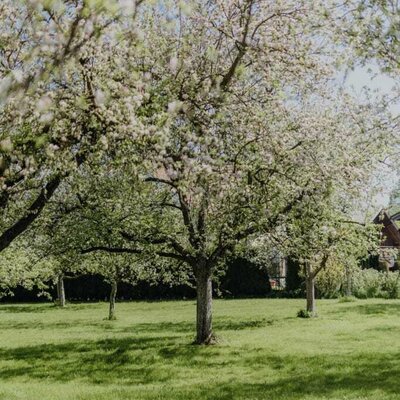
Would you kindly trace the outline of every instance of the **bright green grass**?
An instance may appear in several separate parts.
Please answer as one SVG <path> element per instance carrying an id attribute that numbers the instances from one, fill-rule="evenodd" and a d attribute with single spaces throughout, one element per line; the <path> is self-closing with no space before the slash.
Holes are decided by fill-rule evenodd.
<path id="1" fill-rule="evenodd" d="M 340 303 L 336 300 L 318 301 L 320 318 L 312 320 L 295 318 L 296 313 L 305 303 L 301 300 L 261 300 L 214 301 L 214 325 L 221 342 L 216 346 L 205 347 L 193 346 L 195 305 L 192 301 L 117 304 L 118 320 L 109 322 L 102 319 L 107 313 L 107 304 L 74 304 L 61 311 L 50 304 L 30 305 L 0 305 L 0 400 L 62 400 L 199 399 L 221 400 L 240 399 L 305 399 L 310 400 L 345 399 L 400 399 L 400 301 L 375 300 Z"/>

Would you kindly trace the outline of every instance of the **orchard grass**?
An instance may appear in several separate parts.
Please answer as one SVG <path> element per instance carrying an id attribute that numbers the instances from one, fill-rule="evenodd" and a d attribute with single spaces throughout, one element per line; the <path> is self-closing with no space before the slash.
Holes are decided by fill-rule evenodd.
<path id="1" fill-rule="evenodd" d="M 398 399 L 400 391 L 400 301 L 380 300 L 359 300 L 349 303 L 332 300 L 318 301 L 318 319 L 296 318 L 297 311 L 304 306 L 305 300 L 268 299 L 216 300 L 214 304 L 214 325 L 219 344 L 212 346 L 193 346 L 195 305 L 194 301 L 146 302 L 129 302 L 116 304 L 117 320 L 107 322 L 107 303 L 69 304 L 64 310 L 49 304 L 0 304 L 0 400 L 52 400 L 207 399 L 213 400 L 246 399 L 285 399 L 289 400 L 358 399 Z"/>

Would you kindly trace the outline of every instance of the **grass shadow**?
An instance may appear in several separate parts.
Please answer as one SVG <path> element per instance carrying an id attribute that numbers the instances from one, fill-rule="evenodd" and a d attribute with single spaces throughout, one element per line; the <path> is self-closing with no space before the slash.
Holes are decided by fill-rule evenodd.
<path id="1" fill-rule="evenodd" d="M 55 308 L 54 304 L 52 303 L 43 303 L 41 304 L 35 304 L 13 305 L 0 305 L 0 314 L 1 312 L 8 313 L 41 313 L 48 312 L 50 308 Z"/>
<path id="2" fill-rule="evenodd" d="M 143 337 L 65 343 L 61 344 L 30 346 L 0 350 L 0 358 L 4 364 L 10 363 L 9 367 L 0 370 L 0 377 L 3 381 L 19 379 L 71 382 L 77 380 L 94 384 L 143 385 L 171 385 L 171 392 L 165 393 L 163 398 L 174 399 L 173 385 L 177 377 L 187 382 L 186 390 L 198 394 L 200 398 L 221 400 L 236 399 L 281 399 L 298 400 L 317 395 L 323 398 L 344 393 L 361 396 L 372 391 L 379 390 L 389 394 L 400 393 L 400 354 L 396 353 L 386 354 L 376 353 L 353 355 L 321 355 L 310 357 L 295 355 L 273 356 L 267 348 L 254 348 L 250 351 L 248 347 L 232 349 L 224 346 L 203 347 L 181 343 L 186 338 L 176 337 L 147 336 Z M 206 376 L 213 377 L 214 386 L 207 386 L 207 378 L 189 385 L 192 376 Z M 255 378 L 251 379 L 255 371 L 266 371 L 264 379 Z M 230 373 L 235 379 L 219 378 L 222 370 L 226 373 Z M 268 380 L 268 374 L 274 377 Z"/>
<path id="3" fill-rule="evenodd" d="M 343 315 L 349 313 L 357 313 L 363 315 L 372 315 L 370 316 L 379 315 L 387 315 L 400 316 L 400 304 L 386 303 L 381 303 L 377 304 L 360 304 L 348 306 L 341 307 L 333 311 L 330 311 L 330 313 Z"/>
<path id="4" fill-rule="evenodd" d="M 24 322 L 18 321 L 0 321 L 0 330 L 25 330 L 32 329 L 37 330 L 62 329 L 70 329 L 72 325 L 75 328 L 84 328 L 97 329 L 101 331 L 111 330 L 115 333 L 150 334 L 162 332 L 171 332 L 181 334 L 192 334 L 195 330 L 195 322 L 182 321 L 178 322 L 143 323 L 133 324 L 127 327 L 120 327 L 112 321 L 108 321 L 103 318 L 96 321 L 87 321 L 80 319 L 72 320 L 68 318 L 68 322 L 64 322 L 36 321 L 38 320 Z M 214 325 L 214 331 L 223 331 L 240 330 L 258 328 L 273 325 L 274 321 L 263 318 L 259 319 L 237 320 L 216 318 Z M 16 311 L 19 312 L 26 312 L 24 311 Z"/>
<path id="5" fill-rule="evenodd" d="M 129 327 L 122 328 L 121 331 L 127 333 L 148 333 L 171 332 L 191 334 L 195 331 L 195 322 L 181 321 L 183 322 L 146 323 L 136 324 Z M 273 321 L 264 319 L 238 320 L 224 319 L 218 318 L 213 323 L 213 327 L 216 332 L 224 331 L 249 329 L 254 328 L 258 328 L 273 324 Z"/>

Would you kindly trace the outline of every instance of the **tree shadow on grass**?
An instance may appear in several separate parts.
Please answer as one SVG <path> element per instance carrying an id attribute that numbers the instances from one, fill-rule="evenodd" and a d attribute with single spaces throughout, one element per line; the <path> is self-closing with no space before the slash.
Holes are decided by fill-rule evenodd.
<path id="1" fill-rule="evenodd" d="M 31 346 L 0 350 L 0 360 L 4 366 L 0 371 L 0 381 L 14 380 L 18 378 L 25 380 L 40 380 L 60 382 L 71 382 L 75 380 L 96 384 L 115 384 L 124 386 L 128 385 L 149 384 L 162 387 L 169 386 L 172 393 L 163 393 L 163 398 L 172 399 L 179 388 L 173 386 L 177 379 L 186 382 L 185 390 L 194 393 L 202 393 L 201 398 L 222 400 L 235 399 L 283 399 L 296 400 L 305 399 L 309 396 L 324 397 L 347 394 L 359 396 L 378 390 L 391 394 L 400 393 L 400 354 L 396 353 L 387 354 L 375 353 L 352 355 L 338 355 L 328 354 L 311 357 L 296 355 L 277 356 L 271 354 L 267 348 L 232 348 L 221 346 L 201 347 L 181 343 L 187 338 L 177 337 L 148 336 L 144 337 L 75 342 L 59 344 Z M 208 385 L 211 379 L 214 386 Z M 190 383 L 195 375 L 196 381 Z M 229 380 L 225 376 L 235 377 Z"/>
<path id="2" fill-rule="evenodd" d="M 74 323 L 73 321 L 68 323 L 62 322 L 47 323 L 45 322 L 38 322 L 36 319 L 35 321 L 23 322 L 11 321 L 13 322 L 7 321 L 0 322 L 0 331 L 9 330 L 13 331 L 16 330 L 44 330 L 57 329 L 61 330 L 66 329 L 70 329 L 72 324 Z"/>
<path id="3" fill-rule="evenodd" d="M 397 377 L 400 370 L 399 354 L 384 355 L 380 354 L 361 354 L 357 356 L 332 356 L 317 356 L 310 358 L 296 357 L 272 358 L 268 360 L 274 366 L 282 366 L 282 377 L 271 383 L 246 383 L 240 388 L 225 387 L 224 394 L 217 398 L 222 399 L 228 399 L 231 394 L 247 393 L 248 398 L 256 397 L 262 393 L 268 393 L 268 399 L 304 399 L 309 396 L 315 398 L 323 398 L 335 395 L 335 398 L 344 398 L 346 394 L 351 394 L 355 399 L 378 390 L 392 395 L 400 392 L 400 382 Z M 287 366 L 290 366 L 286 374 Z"/>
<path id="4" fill-rule="evenodd" d="M 111 321 L 100 319 L 97 321 L 86 321 L 81 319 L 73 320 L 69 319 L 67 323 L 59 321 L 54 322 L 40 321 L 29 321 L 25 322 L 17 321 L 0 321 L 0 330 L 46 330 L 55 329 L 59 330 L 70 329 L 72 325 L 75 328 L 83 328 L 96 329 L 100 331 L 111 331 L 115 333 L 126 333 L 139 334 L 164 332 L 192 334 L 195 332 L 195 322 L 190 322 L 186 321 L 176 322 L 146 323 L 133 324 L 127 327 L 121 327 L 115 324 L 115 321 Z M 220 331 L 241 330 L 255 328 L 260 328 L 272 325 L 274 321 L 263 318 L 259 319 L 237 320 L 217 318 L 213 325 L 216 332 Z"/>
<path id="5" fill-rule="evenodd" d="M 377 304 L 362 304 L 342 307 L 330 313 L 343 315 L 349 313 L 356 313 L 364 315 L 392 315 L 396 317 L 400 315 L 400 304 L 386 303 L 381 303 Z"/>
<path id="6" fill-rule="evenodd" d="M 148 333 L 171 332 L 193 334 L 195 331 L 195 322 L 184 322 L 145 323 L 133 325 L 130 327 L 123 328 L 122 331 L 126 333 Z M 272 325 L 274 321 L 263 319 L 235 320 L 229 319 L 217 318 L 213 324 L 214 330 L 217 332 L 235 330 L 240 330 L 264 327 L 268 325 Z"/>
<path id="7" fill-rule="evenodd" d="M 62 308 L 51 302 L 47 302 L 45 303 L 25 303 L 20 305 L 18 304 L 0 304 L 0 312 L 9 313 L 13 314 L 16 313 L 40 313 L 47 312 L 55 310 L 67 312 L 69 311 L 84 310 L 93 310 L 93 306 L 101 306 L 106 303 L 67 303 L 66 307 Z"/>
<path id="8" fill-rule="evenodd" d="M 48 312 L 50 308 L 54 308 L 54 304 L 50 303 L 44 303 L 40 304 L 35 304 L 13 305 L 8 305 L 0 304 L 0 313 L 39 313 Z"/>
<path id="9" fill-rule="evenodd" d="M 171 343 L 171 338 L 137 338 L 111 339 L 96 341 L 70 342 L 59 344 L 28 346 L 11 349 L 0 349 L 0 360 L 11 363 L 9 367 L 0 370 L 0 379 L 5 380 L 20 377 L 32 379 L 42 379 L 65 382 L 77 379 L 95 383 L 116 383 L 126 380 L 130 383 L 145 383 L 153 380 L 163 381 L 169 377 L 168 370 L 164 375 L 162 369 L 158 368 L 154 358 L 156 354 L 154 350 Z M 153 372 L 157 372 L 157 376 L 152 376 Z M 146 351 L 151 348 L 154 351 Z"/>

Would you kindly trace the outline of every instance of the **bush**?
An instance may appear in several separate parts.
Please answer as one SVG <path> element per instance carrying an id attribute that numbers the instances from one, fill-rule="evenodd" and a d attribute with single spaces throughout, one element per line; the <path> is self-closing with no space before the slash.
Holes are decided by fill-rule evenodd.
<path id="1" fill-rule="evenodd" d="M 398 299 L 400 296 L 400 273 L 398 272 L 388 272 L 390 273 L 385 273 L 382 280 L 382 290 L 384 294 L 384 297 L 391 299 Z"/>
<path id="2" fill-rule="evenodd" d="M 340 290 L 342 286 L 344 277 L 344 267 L 342 264 L 332 261 L 327 269 L 323 270 L 317 275 L 316 282 L 316 287 L 321 298 L 338 298 L 340 295 Z"/>
<path id="3" fill-rule="evenodd" d="M 383 298 L 396 299 L 400 298 L 400 274 L 398 271 L 394 272 L 384 272 L 373 269 L 363 269 L 355 272 L 353 278 L 353 294 L 359 298 L 373 298 L 379 297 Z"/>
<path id="4" fill-rule="evenodd" d="M 297 316 L 297 317 L 302 318 L 311 318 L 313 316 L 311 312 L 310 312 L 306 310 L 302 309 L 298 311 Z"/>
<path id="5" fill-rule="evenodd" d="M 354 295 L 359 298 L 363 298 L 384 297 L 382 289 L 383 273 L 373 269 L 356 270 L 353 276 L 353 285 L 352 290 Z"/>

